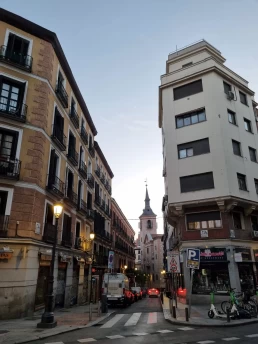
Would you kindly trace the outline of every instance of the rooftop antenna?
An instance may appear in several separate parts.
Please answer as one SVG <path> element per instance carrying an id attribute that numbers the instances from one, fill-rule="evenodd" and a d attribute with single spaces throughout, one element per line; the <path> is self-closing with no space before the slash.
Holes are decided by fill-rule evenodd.
<path id="1" fill-rule="evenodd" d="M 145 186 L 147 187 L 148 186 L 147 181 L 147 176 L 145 180 L 144 183 L 145 181 Z"/>

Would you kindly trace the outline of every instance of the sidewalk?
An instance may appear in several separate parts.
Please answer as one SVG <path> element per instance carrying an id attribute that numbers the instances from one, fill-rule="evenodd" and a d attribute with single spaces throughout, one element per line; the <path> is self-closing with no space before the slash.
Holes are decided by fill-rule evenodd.
<path id="1" fill-rule="evenodd" d="M 177 305 L 176 314 L 176 319 L 173 318 L 170 312 L 169 299 L 164 294 L 164 301 L 162 305 L 164 316 L 166 320 L 174 324 L 189 325 L 193 326 L 216 327 L 230 327 L 242 325 L 246 325 L 256 323 L 258 323 L 258 318 L 235 320 L 231 320 L 228 324 L 225 318 L 221 319 L 215 318 L 211 319 L 208 317 L 209 305 L 192 305 L 191 310 L 191 317 L 187 323 L 185 317 L 185 307 L 189 307 L 183 303 L 178 301 Z M 220 310 L 220 303 L 215 307 Z"/>
<path id="2" fill-rule="evenodd" d="M 50 329 L 41 329 L 37 328 L 37 323 L 39 323 L 41 319 L 41 314 L 44 312 L 36 313 L 31 317 L 12 320 L 6 320 L 0 321 L 0 344 L 10 344 L 27 343 L 36 340 L 83 328 L 88 327 L 103 320 L 112 314 L 112 312 L 98 316 L 97 309 L 98 306 L 94 304 L 92 310 L 92 321 L 89 323 L 89 305 L 71 307 L 73 308 L 61 309 L 55 312 L 55 318 L 57 321 L 57 327 Z"/>

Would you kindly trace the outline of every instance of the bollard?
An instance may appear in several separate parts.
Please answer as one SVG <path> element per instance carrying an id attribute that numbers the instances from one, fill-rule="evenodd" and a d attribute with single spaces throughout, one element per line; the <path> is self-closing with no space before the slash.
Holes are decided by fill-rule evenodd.
<path id="1" fill-rule="evenodd" d="M 90 301 L 89 308 L 89 321 L 93 320 L 92 319 L 92 304 Z"/>
<path id="2" fill-rule="evenodd" d="M 102 295 L 101 300 L 101 309 L 102 313 L 107 313 L 108 311 L 107 296 L 108 295 Z"/>
<path id="3" fill-rule="evenodd" d="M 186 306 L 185 311 L 185 318 L 188 323 L 189 321 L 189 316 L 188 309 Z"/>
<path id="4" fill-rule="evenodd" d="M 230 308 L 227 308 L 227 322 L 230 322 Z"/>
<path id="5" fill-rule="evenodd" d="M 100 315 L 101 306 L 101 302 L 99 299 L 98 304 L 98 310 L 97 313 L 99 317 Z"/>
<path id="6" fill-rule="evenodd" d="M 172 311 L 173 318 L 176 319 L 176 308 L 177 307 L 173 306 Z"/>

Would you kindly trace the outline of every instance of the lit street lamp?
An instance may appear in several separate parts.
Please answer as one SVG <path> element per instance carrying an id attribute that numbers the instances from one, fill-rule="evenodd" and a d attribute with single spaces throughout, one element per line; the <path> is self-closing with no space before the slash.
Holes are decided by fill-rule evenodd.
<path id="1" fill-rule="evenodd" d="M 94 246 L 93 242 L 95 238 L 95 234 L 96 233 L 92 232 L 90 234 L 90 241 L 92 242 L 91 249 L 91 262 L 89 272 L 90 272 L 89 277 L 90 285 L 89 302 L 89 320 L 93 319 L 92 318 L 92 286 L 92 265 L 94 257 Z"/>
<path id="2" fill-rule="evenodd" d="M 55 258 L 56 246 L 58 230 L 58 220 L 62 213 L 63 207 L 61 204 L 58 204 L 54 205 L 54 215 L 56 220 L 55 223 L 54 239 L 52 251 L 52 256 L 48 280 L 47 291 L 47 298 L 45 308 L 45 310 L 41 318 L 41 322 L 37 324 L 38 329 L 39 328 L 52 328 L 56 327 L 57 323 L 54 318 L 54 295 L 53 291 L 54 279 L 54 270 Z"/>

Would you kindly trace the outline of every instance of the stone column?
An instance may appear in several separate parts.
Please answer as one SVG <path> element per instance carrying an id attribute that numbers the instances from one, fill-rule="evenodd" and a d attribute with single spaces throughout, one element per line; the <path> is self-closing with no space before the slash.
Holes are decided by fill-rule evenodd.
<path id="1" fill-rule="evenodd" d="M 234 246 L 231 246 L 227 247 L 227 258 L 229 262 L 228 266 L 231 288 L 236 288 L 236 291 L 241 291 L 241 288 L 239 274 L 238 266 L 234 259 L 234 252 L 233 250 Z"/>

